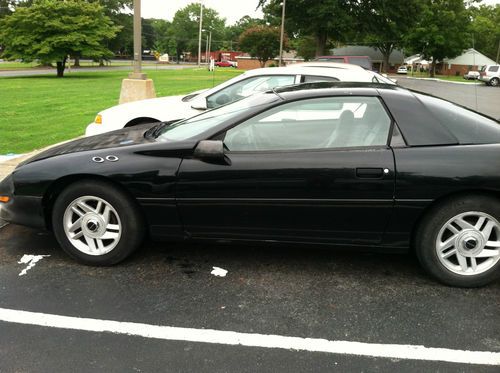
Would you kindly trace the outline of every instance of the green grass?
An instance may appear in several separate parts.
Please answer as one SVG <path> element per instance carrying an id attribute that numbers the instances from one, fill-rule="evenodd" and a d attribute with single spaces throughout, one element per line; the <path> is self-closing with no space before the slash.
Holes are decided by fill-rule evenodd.
<path id="1" fill-rule="evenodd" d="M 5 70 L 26 70 L 40 68 L 47 68 L 47 66 L 42 66 L 36 61 L 28 63 L 20 62 L 0 62 L 0 71 Z M 105 65 L 113 67 L 120 66 L 132 66 L 133 61 L 121 60 L 115 60 L 112 62 L 106 62 Z M 90 67 L 99 67 L 99 64 L 100 63 L 86 60 L 80 61 L 81 68 Z M 142 65 L 153 66 L 158 63 L 155 61 L 142 61 Z M 55 71 L 55 64 L 52 65 Z M 74 64 L 72 59 L 71 66 Z"/>
<path id="2" fill-rule="evenodd" d="M 118 103 L 122 79 L 127 77 L 128 71 L 112 71 L 110 72 L 81 72 L 68 74 L 63 78 L 56 78 L 55 75 L 8 78 L 0 78 L 0 154 L 23 153 L 82 135 L 88 123 L 92 122 L 97 112 Z M 148 77 L 153 79 L 158 97 L 163 96 L 189 93 L 198 89 L 209 88 L 241 73 L 237 70 L 217 70 L 214 74 L 203 69 L 185 69 L 181 70 L 146 70 Z"/>

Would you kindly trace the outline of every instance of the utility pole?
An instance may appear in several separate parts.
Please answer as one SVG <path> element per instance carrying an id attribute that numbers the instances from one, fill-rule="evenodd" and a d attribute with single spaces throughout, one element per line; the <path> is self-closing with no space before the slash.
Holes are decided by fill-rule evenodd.
<path id="1" fill-rule="evenodd" d="M 142 65 L 142 46 L 141 23 L 141 0 L 134 0 L 133 3 L 134 8 L 133 23 L 133 31 L 134 53 L 134 68 L 133 73 L 129 74 L 129 78 L 134 79 L 146 79 L 146 74 L 141 73 Z"/>
<path id="2" fill-rule="evenodd" d="M 284 33 L 285 13 L 286 4 L 286 0 L 283 0 L 282 5 L 282 20 L 281 25 L 280 44 L 279 61 L 279 65 L 281 68 L 283 61 L 283 47 Z"/>
<path id="3" fill-rule="evenodd" d="M 147 78 L 146 74 L 142 73 L 142 69 L 141 65 L 142 59 L 142 48 L 141 41 L 142 37 L 141 20 L 141 0 L 133 0 L 134 13 L 133 16 L 133 30 L 134 52 L 134 59 L 133 72 L 129 74 L 128 79 L 123 79 L 121 88 L 119 104 L 140 100 L 152 98 L 156 97 L 153 81 Z"/>
<path id="4" fill-rule="evenodd" d="M 199 31 L 198 50 L 198 68 L 201 64 L 201 45 L 202 29 L 203 11 L 203 5 L 200 1 L 200 12 L 199 27 Z"/>
<path id="5" fill-rule="evenodd" d="M 499 41 L 497 52 L 496 63 L 498 64 L 500 61 L 499 59 L 500 55 L 500 38 Z"/>

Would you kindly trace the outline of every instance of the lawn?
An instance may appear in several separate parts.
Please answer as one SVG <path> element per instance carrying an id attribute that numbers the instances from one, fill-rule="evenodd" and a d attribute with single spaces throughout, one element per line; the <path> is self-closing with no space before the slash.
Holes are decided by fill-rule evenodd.
<path id="1" fill-rule="evenodd" d="M 442 75 L 438 75 L 436 74 L 434 78 L 437 79 L 449 81 L 454 81 L 468 83 L 477 83 L 477 81 L 469 80 L 464 79 L 463 76 Z M 430 78 L 429 74 L 427 73 L 422 73 L 416 72 L 412 74 L 411 72 L 408 72 L 407 76 L 409 77 L 422 78 Z"/>
<path id="2" fill-rule="evenodd" d="M 23 153 L 82 135 L 87 124 L 93 120 L 97 112 L 108 107 L 118 104 L 121 82 L 127 75 L 127 71 L 112 71 L 110 72 L 81 72 L 68 74 L 63 78 L 56 78 L 55 75 L 8 78 L 0 78 L 0 154 Z M 213 74 L 203 69 L 183 69 L 181 70 L 147 70 L 148 77 L 154 80 L 157 96 L 183 94 L 200 89 L 209 88 L 241 73 L 237 70 L 216 70 Z"/>

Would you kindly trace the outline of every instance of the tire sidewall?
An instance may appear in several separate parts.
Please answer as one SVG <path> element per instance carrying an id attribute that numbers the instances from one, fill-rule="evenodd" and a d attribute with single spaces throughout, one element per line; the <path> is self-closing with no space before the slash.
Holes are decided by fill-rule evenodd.
<path id="1" fill-rule="evenodd" d="M 417 232 L 415 240 L 417 257 L 424 268 L 432 275 L 440 281 L 448 285 L 462 287 L 476 287 L 485 285 L 500 277 L 500 261 L 487 271 L 477 275 L 460 275 L 450 271 L 440 262 L 436 249 L 436 240 L 441 229 L 445 223 L 455 216 L 461 213 L 472 211 L 482 212 L 490 215 L 499 221 L 500 214 L 500 201 L 494 198 L 484 196 L 468 196 L 458 199 L 454 199 L 435 207 L 424 220 Z"/>
<path id="2" fill-rule="evenodd" d="M 53 230 L 56 237 L 63 250 L 73 258 L 82 263 L 90 265 L 110 265 L 115 264 L 123 260 L 133 252 L 140 244 L 142 240 L 144 232 L 144 226 L 138 209 L 134 202 L 120 190 L 113 185 L 100 181 L 86 180 L 68 186 L 57 198 L 52 211 L 52 220 Z M 77 249 L 68 239 L 64 230 L 64 214 L 67 208 L 73 201 L 82 196 L 93 196 L 101 198 L 111 205 L 116 211 L 119 217 L 121 224 L 121 236 L 117 245 L 109 252 L 103 255 L 99 255 L 95 256 L 84 253 Z"/>

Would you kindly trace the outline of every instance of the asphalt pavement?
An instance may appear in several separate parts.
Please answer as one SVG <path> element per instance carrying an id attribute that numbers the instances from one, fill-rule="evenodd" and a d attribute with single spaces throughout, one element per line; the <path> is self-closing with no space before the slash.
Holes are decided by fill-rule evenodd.
<path id="1" fill-rule="evenodd" d="M 99 320 L 107 320 L 196 329 L 202 334 L 205 329 L 364 343 L 350 353 L 333 353 L 206 343 L 148 338 L 109 332 L 93 332 L 63 328 L 0 321 L 0 372 L 104 371 L 109 372 L 141 371 L 231 372 L 352 371 L 383 372 L 391 370 L 405 372 L 439 371 L 444 372 L 498 372 L 498 365 L 469 364 L 401 358 L 389 358 L 362 356 L 367 344 L 418 346 L 456 350 L 496 352 L 500 357 L 500 282 L 480 289 L 458 289 L 440 285 L 424 274 L 412 255 L 375 254 L 304 247 L 290 247 L 281 245 L 175 244 L 147 242 L 138 253 L 121 265 L 108 268 L 94 268 L 76 264 L 61 251 L 50 233 L 9 225 L 0 230 L 0 308 Z M 46 256 L 20 276 L 27 263 L 19 263 L 25 254 Z M 225 278 L 211 275 L 214 266 L 228 270 Z"/>
<path id="2" fill-rule="evenodd" d="M 483 83 L 476 84 L 465 81 L 461 83 L 418 79 L 412 79 L 411 77 L 395 76 L 398 80 L 398 84 L 404 87 L 434 95 L 451 101 L 492 117 L 496 119 L 500 119 L 500 87 L 495 87 L 487 86 Z"/>
<path id="3" fill-rule="evenodd" d="M 500 281 L 479 289 L 459 289 L 441 285 L 425 274 L 414 256 L 367 253 L 349 250 L 331 250 L 317 247 L 268 244 L 256 245 L 240 245 L 224 243 L 175 244 L 146 242 L 138 252 L 122 264 L 107 269 L 79 265 L 66 256 L 49 232 L 0 223 L 0 372 L 300 372 L 336 371 L 347 372 L 500 372 Z M 464 106 L 475 105 L 475 95 L 468 94 L 477 88 L 449 83 L 418 81 L 400 78 L 401 85 L 449 98 L 456 95 Z M 493 98 L 495 103 L 479 107 L 480 111 L 499 117 L 500 89 L 477 86 L 481 103 Z M 292 337 L 304 344 L 305 348 L 290 348 L 285 337 Z M 215 266 L 228 271 L 224 278 L 211 274 Z M 334 352 L 325 351 L 324 346 L 337 346 Z M 244 341 L 253 336 L 255 342 L 245 345 Z M 468 361 L 469 356 L 480 356 L 476 362 Z"/>

